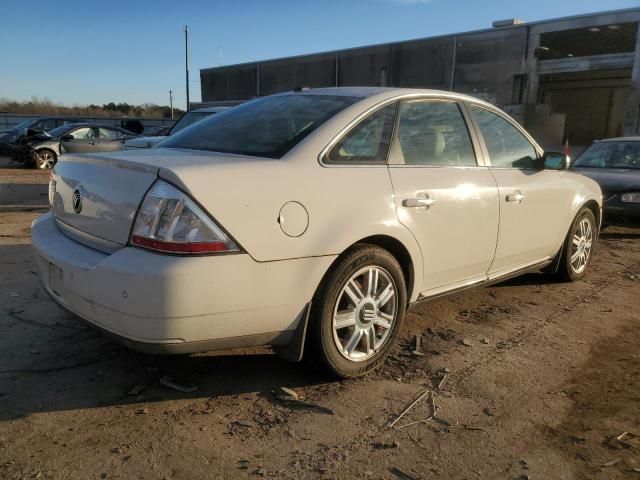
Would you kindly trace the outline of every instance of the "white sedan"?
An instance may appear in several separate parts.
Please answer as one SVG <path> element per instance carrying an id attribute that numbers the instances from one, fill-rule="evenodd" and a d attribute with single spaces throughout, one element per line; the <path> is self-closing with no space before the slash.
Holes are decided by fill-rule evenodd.
<path id="1" fill-rule="evenodd" d="M 169 138 L 158 149 L 65 157 L 53 169 L 50 186 L 51 211 L 34 221 L 32 234 L 41 282 L 53 299 L 65 308 L 133 348 L 148 352 L 183 353 L 255 345 L 272 345 L 277 353 L 296 361 L 309 354 L 336 375 L 347 378 L 365 374 L 381 363 L 397 338 L 408 305 L 544 267 L 572 281 L 582 278 L 590 261 L 601 218 L 602 192 L 594 181 L 566 170 L 569 159 L 561 154 L 544 153 L 534 140 L 502 111 L 475 98 L 441 91 L 376 88 L 330 88 L 287 93 L 261 98 L 213 116 Z"/>

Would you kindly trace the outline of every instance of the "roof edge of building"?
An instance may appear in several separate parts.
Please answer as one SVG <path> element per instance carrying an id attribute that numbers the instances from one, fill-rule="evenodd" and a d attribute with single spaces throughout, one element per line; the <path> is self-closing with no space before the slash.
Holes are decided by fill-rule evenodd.
<path id="1" fill-rule="evenodd" d="M 374 48 L 389 47 L 400 44 L 411 42 L 418 42 L 428 40 L 434 40 L 485 33 L 527 28 L 535 25 L 565 21 L 608 15 L 616 15 L 628 13 L 636 13 L 640 14 L 640 7 L 632 7 L 630 8 L 604 11 L 581 14 L 536 21 L 520 23 L 506 26 L 488 28 L 455 33 L 408 39 L 369 45 L 363 45 L 319 52 L 314 52 L 267 59 L 257 60 L 214 67 L 201 68 L 199 73 L 210 71 L 275 62 L 315 56 L 328 55 L 335 55 L 341 52 L 348 52 L 368 48 Z"/>

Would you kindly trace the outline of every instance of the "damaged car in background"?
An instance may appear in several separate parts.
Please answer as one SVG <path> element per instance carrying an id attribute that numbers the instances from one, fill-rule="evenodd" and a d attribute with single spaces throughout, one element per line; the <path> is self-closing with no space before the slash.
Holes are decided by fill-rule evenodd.
<path id="1" fill-rule="evenodd" d="M 122 128 L 104 124 L 86 123 L 75 123 L 62 126 L 49 131 L 23 137 L 17 145 L 13 148 L 11 158 L 16 162 L 41 169 L 52 169 L 62 154 L 71 153 L 92 153 L 122 150 L 126 141 L 139 136 Z"/>
<path id="2" fill-rule="evenodd" d="M 184 353 L 268 344 L 286 358 L 297 361 L 305 356 L 339 377 L 358 377 L 381 365 L 397 339 L 408 305 L 467 288 L 484 285 L 543 268 L 573 282 L 586 275 L 600 227 L 602 194 L 597 182 L 568 170 L 568 156 L 542 150 L 520 125 L 496 107 L 473 97 L 443 91 L 364 87 L 315 89 L 260 98 L 208 118 L 168 138 L 159 148 L 79 156 L 65 155 L 52 171 L 49 194 L 51 211 L 35 220 L 31 229 L 39 277 L 47 293 L 63 307 L 128 346 L 145 352 Z"/>
<path id="3" fill-rule="evenodd" d="M 14 151 L 14 146 L 18 145 L 23 138 L 35 135 L 42 132 L 46 132 L 64 125 L 86 122 L 85 119 L 73 117 L 38 117 L 25 120 L 10 128 L 0 130 L 0 155 L 11 156 Z"/>

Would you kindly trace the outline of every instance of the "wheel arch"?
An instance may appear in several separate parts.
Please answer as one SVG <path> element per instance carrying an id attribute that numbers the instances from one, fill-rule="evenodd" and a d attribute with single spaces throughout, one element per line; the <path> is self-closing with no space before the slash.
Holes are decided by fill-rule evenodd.
<path id="1" fill-rule="evenodd" d="M 332 270 L 335 264 L 355 246 L 364 244 L 375 245 L 388 251 L 399 263 L 405 278 L 405 284 L 407 291 L 407 300 L 410 304 L 414 291 L 416 274 L 416 265 L 414 259 L 406 245 L 398 239 L 392 236 L 384 234 L 374 234 L 360 239 L 352 243 L 339 254 L 333 261 L 326 271 L 322 278 L 321 283 Z"/>
<path id="2" fill-rule="evenodd" d="M 597 236 L 599 236 L 599 232 L 601 225 L 602 218 L 601 217 L 601 210 L 599 204 L 593 199 L 589 199 L 577 210 L 579 211 L 586 207 L 590 209 L 595 217 L 598 228 Z"/>

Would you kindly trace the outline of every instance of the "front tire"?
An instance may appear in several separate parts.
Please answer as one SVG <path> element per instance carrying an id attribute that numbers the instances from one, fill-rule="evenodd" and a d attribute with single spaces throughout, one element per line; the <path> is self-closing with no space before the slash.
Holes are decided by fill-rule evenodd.
<path id="1" fill-rule="evenodd" d="M 587 268 L 591 259 L 595 243 L 597 228 L 596 220 L 593 213 L 589 208 L 583 207 L 579 212 L 572 223 L 568 233 L 564 244 L 558 272 L 561 277 L 567 281 L 577 281 L 581 279 L 585 276 Z"/>
<path id="2" fill-rule="evenodd" d="M 374 245 L 362 244 L 354 247 L 335 264 L 323 280 L 313 299 L 307 342 L 308 350 L 314 360 L 338 377 L 353 378 L 367 374 L 382 363 L 397 339 L 404 318 L 407 302 L 406 286 L 402 269 L 396 259 L 387 251 Z"/>
<path id="3" fill-rule="evenodd" d="M 35 157 L 35 164 L 38 169 L 52 169 L 57 161 L 57 157 L 55 153 L 51 150 L 47 149 L 42 149 L 37 151 Z"/>

